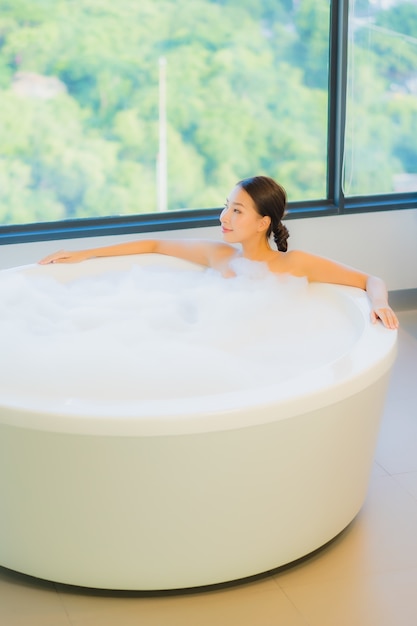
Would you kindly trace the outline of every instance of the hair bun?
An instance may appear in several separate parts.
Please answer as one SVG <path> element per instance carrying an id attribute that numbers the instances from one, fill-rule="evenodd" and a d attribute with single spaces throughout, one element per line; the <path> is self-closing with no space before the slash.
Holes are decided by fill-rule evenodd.
<path id="1" fill-rule="evenodd" d="M 288 247 L 287 242 L 289 236 L 289 232 L 285 225 L 281 221 L 277 228 L 273 232 L 273 237 L 279 251 L 286 252 Z"/>

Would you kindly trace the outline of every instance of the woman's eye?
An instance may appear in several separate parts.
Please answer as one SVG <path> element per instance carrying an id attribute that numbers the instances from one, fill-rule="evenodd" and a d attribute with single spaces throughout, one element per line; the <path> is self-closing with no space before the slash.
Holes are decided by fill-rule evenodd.
<path id="1" fill-rule="evenodd" d="M 234 208 L 233 212 L 234 211 L 236 213 L 241 213 L 241 212 L 238 208 Z"/>

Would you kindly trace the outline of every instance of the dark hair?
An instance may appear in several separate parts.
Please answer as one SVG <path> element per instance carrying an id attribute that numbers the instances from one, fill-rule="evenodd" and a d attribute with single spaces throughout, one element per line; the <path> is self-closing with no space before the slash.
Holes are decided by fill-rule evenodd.
<path id="1" fill-rule="evenodd" d="M 267 233 L 268 238 L 273 234 L 274 240 L 279 251 L 287 252 L 287 240 L 289 236 L 289 232 L 285 225 L 281 221 L 285 215 L 287 200 L 287 195 L 284 188 L 271 178 L 264 176 L 255 176 L 238 181 L 237 185 L 244 189 L 251 197 L 260 216 L 268 216 L 271 220 Z"/>

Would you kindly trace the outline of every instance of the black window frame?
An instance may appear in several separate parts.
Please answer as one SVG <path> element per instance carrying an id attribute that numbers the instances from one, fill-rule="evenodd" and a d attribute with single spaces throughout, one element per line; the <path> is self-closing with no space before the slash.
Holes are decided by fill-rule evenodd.
<path id="1" fill-rule="evenodd" d="M 330 0 L 329 71 L 328 104 L 327 179 L 327 198 L 320 200 L 289 202 L 287 219 L 294 219 L 367 212 L 386 211 L 417 208 L 417 192 L 345 197 L 342 189 L 343 167 L 344 134 L 346 111 L 349 0 Z M 208 209 L 190 209 L 160 213 L 141 214 L 125 216 L 105 216 L 98 218 L 87 218 L 0 226 L 0 245 L 4 245 L 53 240 L 153 232 L 211 227 L 218 225 L 221 206 Z"/>

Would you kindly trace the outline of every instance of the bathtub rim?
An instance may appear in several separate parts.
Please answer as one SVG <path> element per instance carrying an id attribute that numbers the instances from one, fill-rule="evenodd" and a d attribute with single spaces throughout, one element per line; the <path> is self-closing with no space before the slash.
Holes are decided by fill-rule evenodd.
<path id="1" fill-rule="evenodd" d="M 254 389 L 204 396 L 134 402 L 122 402 L 74 400 L 49 399 L 41 396 L 25 398 L 3 392 L 0 401 L 0 423 L 21 428 L 72 434 L 113 436 L 155 436 L 193 434 L 247 427 L 285 419 L 330 405 L 360 391 L 381 377 L 391 368 L 396 356 L 397 331 L 385 329 L 381 323 L 374 324 L 370 323 L 370 310 L 368 298 L 364 291 L 352 287 L 315 283 L 314 288 L 343 302 L 352 314 L 358 327 L 358 337 L 351 350 L 329 363 L 296 377 Z M 124 266 L 131 266 L 132 262 L 148 263 L 158 256 L 158 263 L 197 268 L 194 264 L 158 255 L 132 255 L 131 257 L 112 257 L 108 259 L 92 259 L 92 273 L 99 273 L 115 263 Z M 27 265 L 9 269 L 3 272 L 31 272 L 42 266 Z"/>

